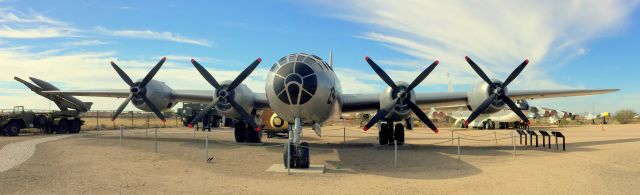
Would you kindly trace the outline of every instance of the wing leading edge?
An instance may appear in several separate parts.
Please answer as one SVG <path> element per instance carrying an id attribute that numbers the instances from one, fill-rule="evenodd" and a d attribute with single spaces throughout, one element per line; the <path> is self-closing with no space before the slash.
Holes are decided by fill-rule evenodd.
<path id="1" fill-rule="evenodd" d="M 509 91 L 509 96 L 515 100 L 525 100 L 549 98 L 594 95 L 610 93 L 620 90 L 618 89 L 597 89 L 593 90 L 585 89 L 579 89 L 577 90 L 517 90 Z M 450 108 L 455 107 L 467 107 L 467 92 L 438 92 L 436 93 L 416 93 L 416 104 L 422 107 L 432 107 L 437 109 L 444 107 Z M 380 94 L 344 94 L 342 101 L 342 112 L 378 111 L 380 105 L 379 98 Z"/>

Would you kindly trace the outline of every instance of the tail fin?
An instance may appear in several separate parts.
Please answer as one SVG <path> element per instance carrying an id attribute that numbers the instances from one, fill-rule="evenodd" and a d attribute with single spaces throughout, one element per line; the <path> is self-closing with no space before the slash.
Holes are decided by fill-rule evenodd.
<path id="1" fill-rule="evenodd" d="M 329 61 L 329 66 L 333 67 L 332 51 L 330 48 Z"/>

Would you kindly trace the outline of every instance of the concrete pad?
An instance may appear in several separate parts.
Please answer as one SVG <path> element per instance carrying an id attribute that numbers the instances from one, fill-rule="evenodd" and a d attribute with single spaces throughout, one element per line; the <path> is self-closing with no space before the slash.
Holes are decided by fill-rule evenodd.
<path id="1" fill-rule="evenodd" d="M 292 173 L 306 173 L 319 174 L 323 174 L 325 170 L 325 165 L 315 165 L 311 164 L 308 168 L 304 169 L 296 168 L 291 168 L 290 171 Z M 273 164 L 265 171 L 268 172 L 274 172 L 285 173 L 287 172 L 287 168 L 282 164 Z"/>

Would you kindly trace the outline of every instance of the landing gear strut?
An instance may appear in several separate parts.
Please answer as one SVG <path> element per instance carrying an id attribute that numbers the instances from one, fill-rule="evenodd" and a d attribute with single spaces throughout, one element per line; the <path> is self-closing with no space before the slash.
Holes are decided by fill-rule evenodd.
<path id="1" fill-rule="evenodd" d="M 285 167 L 294 168 L 308 168 L 310 164 L 310 158 L 309 154 L 310 148 L 308 142 L 302 142 L 301 136 L 302 126 L 300 118 L 295 118 L 294 127 L 289 126 L 289 138 L 288 142 L 285 146 L 283 153 L 283 163 Z"/>

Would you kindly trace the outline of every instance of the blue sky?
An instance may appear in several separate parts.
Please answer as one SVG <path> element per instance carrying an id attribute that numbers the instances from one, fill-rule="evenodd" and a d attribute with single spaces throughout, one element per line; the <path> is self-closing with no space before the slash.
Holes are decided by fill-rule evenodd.
<path id="1" fill-rule="evenodd" d="M 279 57 L 296 52 L 312 53 L 327 59 L 330 48 L 334 53 L 334 65 L 343 84 L 343 92 L 380 92 L 385 86 L 363 60 L 368 55 L 378 62 L 395 80 L 410 81 L 424 68 L 437 58 L 441 62 L 434 73 L 416 90 L 420 92 L 446 92 L 446 74 L 450 74 L 456 91 L 466 91 L 480 81 L 464 60 L 465 55 L 472 57 L 492 76 L 503 80 L 525 57 L 533 62 L 514 83 L 511 89 L 620 88 L 620 92 L 607 95 L 534 101 L 533 104 L 575 112 L 589 112 L 595 104 L 595 112 L 614 111 L 624 108 L 640 110 L 640 92 L 637 87 L 639 68 L 636 62 L 640 44 L 640 14 L 637 10 L 638 1 L 446 1 L 367 1 L 351 0 L 335 2 L 314 1 L 51 1 L 6 0 L 0 2 L 0 65 L 4 72 L 0 81 L 0 109 L 20 105 L 34 108 L 46 108 L 49 102 L 35 95 L 13 80 L 13 76 L 27 77 L 31 76 L 51 81 L 63 89 L 125 88 L 124 84 L 108 64 L 112 59 L 134 78 L 142 77 L 163 55 L 168 57 L 167 64 L 156 77 L 175 89 L 206 89 L 210 88 L 189 63 L 189 58 L 197 58 L 219 79 L 231 79 L 258 56 L 264 61 L 246 84 L 255 91 L 263 91 L 267 70 Z M 97 109 L 114 109 L 120 102 L 102 98 L 82 98 L 94 102 Z"/>

